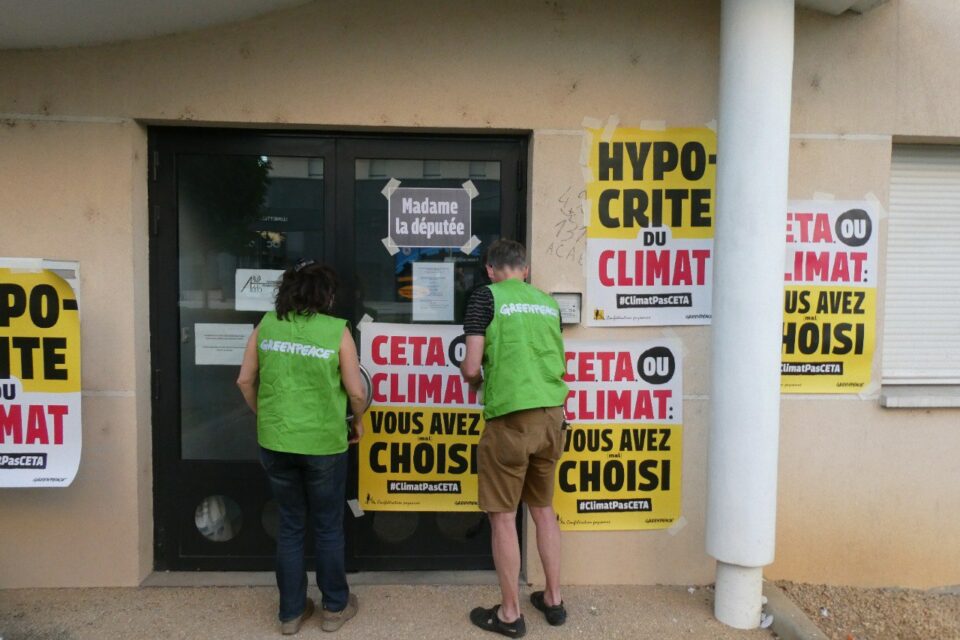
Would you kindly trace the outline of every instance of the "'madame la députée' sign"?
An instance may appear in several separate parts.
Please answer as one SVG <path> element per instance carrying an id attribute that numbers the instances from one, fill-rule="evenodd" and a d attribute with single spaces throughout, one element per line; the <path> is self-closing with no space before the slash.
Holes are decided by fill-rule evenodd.
<path id="1" fill-rule="evenodd" d="M 33 259 L 0 258 L 0 487 L 65 487 L 72 483 L 79 465 L 82 439 L 81 434 L 80 329 L 78 296 L 74 288 L 79 280 L 77 264 Z M 73 282 L 73 286 L 64 279 L 64 274 Z"/>
<path id="2" fill-rule="evenodd" d="M 461 248 L 471 240 L 472 198 L 477 195 L 476 189 L 470 181 L 465 182 L 461 188 L 433 188 L 401 187 L 399 181 L 392 180 L 382 192 L 388 200 L 388 212 L 389 238 L 399 248 Z"/>

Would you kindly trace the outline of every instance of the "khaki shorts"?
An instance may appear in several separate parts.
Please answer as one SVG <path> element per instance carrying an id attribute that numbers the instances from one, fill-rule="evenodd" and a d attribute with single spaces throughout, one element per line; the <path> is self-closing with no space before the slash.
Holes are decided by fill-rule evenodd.
<path id="1" fill-rule="evenodd" d="M 478 449 L 478 481 L 479 507 L 486 512 L 515 512 L 521 499 L 532 507 L 544 507 L 552 505 L 556 464 L 562 452 L 562 424 L 565 416 L 561 406 L 518 411 L 489 420 L 480 439 Z"/>

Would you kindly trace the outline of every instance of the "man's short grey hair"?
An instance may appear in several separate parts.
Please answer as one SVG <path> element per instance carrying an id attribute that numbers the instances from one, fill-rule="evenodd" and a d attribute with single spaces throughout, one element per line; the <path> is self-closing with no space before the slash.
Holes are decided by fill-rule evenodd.
<path id="1" fill-rule="evenodd" d="M 518 269 L 527 266 L 525 246 L 515 241 L 506 239 L 498 239 L 489 246 L 486 257 L 486 264 L 495 269 L 506 268 Z"/>

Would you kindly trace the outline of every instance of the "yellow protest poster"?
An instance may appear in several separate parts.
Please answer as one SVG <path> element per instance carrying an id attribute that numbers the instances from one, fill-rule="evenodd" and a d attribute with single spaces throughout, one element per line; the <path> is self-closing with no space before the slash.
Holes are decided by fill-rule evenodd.
<path id="1" fill-rule="evenodd" d="M 787 254 L 785 279 L 781 374 L 781 391 L 785 393 L 859 393 L 870 383 L 875 341 L 877 260 L 876 205 L 868 201 L 795 201 L 790 203 L 787 215 Z"/>
<path id="2" fill-rule="evenodd" d="M 450 325 L 364 323 L 361 334 L 361 362 L 370 374 L 373 398 L 371 407 L 364 417 L 365 434 L 359 444 L 359 505 L 366 511 L 477 511 L 477 447 L 484 425 L 479 397 L 460 376 L 459 365 L 466 348 L 461 326 Z"/>
<path id="3" fill-rule="evenodd" d="M 365 434 L 360 444 L 361 471 L 359 500 L 364 510 L 431 511 L 477 511 L 477 446 L 483 422 L 481 411 L 466 409 L 416 408 L 373 406 L 368 412 L 365 424 Z"/>
<path id="4" fill-rule="evenodd" d="M 668 528 L 680 517 L 681 500 L 682 442 L 682 366 L 679 340 L 662 340 L 654 342 L 615 343 L 588 341 L 568 341 L 566 345 L 566 379 L 570 392 L 564 408 L 570 426 L 564 434 L 564 451 L 558 464 L 555 485 L 554 505 L 562 530 L 635 530 Z"/>
<path id="5" fill-rule="evenodd" d="M 584 153 L 586 245 L 586 324 L 596 326 L 686 325 L 709 324 L 711 313 L 716 170 L 716 132 L 707 127 L 654 129 L 587 127 Z"/>
<path id="6" fill-rule="evenodd" d="M 69 275 L 74 283 L 79 281 L 76 263 L 54 263 L 45 260 L 0 258 L 0 487 L 65 487 L 71 484 L 79 466 L 82 438 L 81 430 L 80 327 L 78 295 L 61 274 Z"/>

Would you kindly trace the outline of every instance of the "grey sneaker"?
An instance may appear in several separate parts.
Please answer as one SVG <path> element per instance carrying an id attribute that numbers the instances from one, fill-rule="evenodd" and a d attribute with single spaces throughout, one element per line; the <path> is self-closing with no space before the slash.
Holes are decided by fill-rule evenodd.
<path id="1" fill-rule="evenodd" d="M 350 593 L 348 597 L 348 602 L 346 606 L 342 611 L 334 612 L 323 609 L 321 627 L 324 632 L 334 632 L 338 630 L 349 620 L 357 614 L 359 606 L 356 594 Z"/>
<path id="2" fill-rule="evenodd" d="M 314 603 L 310 598 L 306 598 L 304 611 L 298 617 L 281 623 L 281 633 L 284 635 L 292 635 L 298 633 L 303 622 L 310 618 L 313 613 L 315 608 Z"/>

